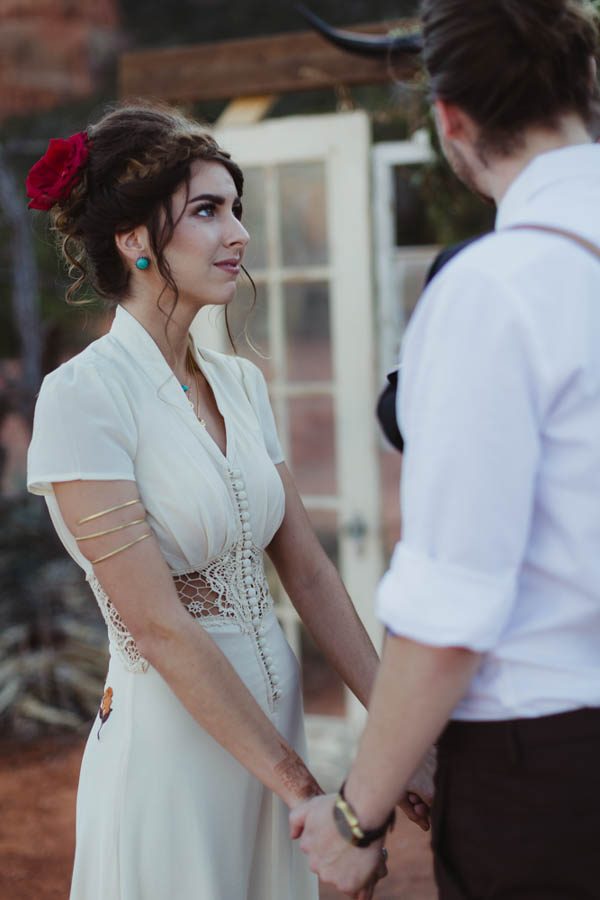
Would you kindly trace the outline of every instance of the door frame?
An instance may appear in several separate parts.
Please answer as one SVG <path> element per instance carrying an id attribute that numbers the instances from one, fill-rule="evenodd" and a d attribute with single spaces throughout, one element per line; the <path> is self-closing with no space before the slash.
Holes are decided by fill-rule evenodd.
<path id="1" fill-rule="evenodd" d="M 323 507 L 326 500 L 338 512 L 339 569 L 364 625 L 377 646 L 381 637 L 381 627 L 375 616 L 373 604 L 376 586 L 383 571 L 381 538 L 377 436 L 373 410 L 376 393 L 376 345 L 373 296 L 370 183 L 371 155 L 370 120 L 364 111 L 273 119 L 246 127 L 222 128 L 214 135 L 242 168 L 321 160 L 325 164 L 327 229 L 328 233 L 331 325 L 335 416 L 337 498 L 303 497 L 307 509 Z M 222 347 L 222 334 L 207 334 L 207 317 L 198 325 L 200 341 Z M 284 612 L 283 618 L 292 644 L 297 643 L 290 628 L 294 614 Z M 280 399 L 277 384 L 272 384 L 271 399 L 277 416 Z M 347 719 L 358 716 L 356 703 L 347 703 Z"/>

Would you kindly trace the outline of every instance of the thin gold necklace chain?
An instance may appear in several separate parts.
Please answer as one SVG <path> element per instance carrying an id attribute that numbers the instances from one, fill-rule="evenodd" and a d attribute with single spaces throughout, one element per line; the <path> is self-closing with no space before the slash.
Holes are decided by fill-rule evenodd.
<path id="1" fill-rule="evenodd" d="M 190 348 L 188 346 L 186 358 L 186 368 L 189 374 L 192 376 L 196 390 L 196 406 L 194 402 L 188 398 L 188 401 L 201 426 L 206 428 L 206 422 L 200 415 L 200 393 L 198 379 L 198 368 Z"/>

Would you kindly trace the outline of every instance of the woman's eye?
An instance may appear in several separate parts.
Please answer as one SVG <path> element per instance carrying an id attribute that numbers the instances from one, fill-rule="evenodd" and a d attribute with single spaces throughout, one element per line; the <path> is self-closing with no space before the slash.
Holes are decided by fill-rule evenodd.
<path id="1" fill-rule="evenodd" d="M 196 209 L 195 214 L 202 217 L 210 217 L 214 215 L 215 209 L 215 205 L 211 203 L 206 203 Z"/>

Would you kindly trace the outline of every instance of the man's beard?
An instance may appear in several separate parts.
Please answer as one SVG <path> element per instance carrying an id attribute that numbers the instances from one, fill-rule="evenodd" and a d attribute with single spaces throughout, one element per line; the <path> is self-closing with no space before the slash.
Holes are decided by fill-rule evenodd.
<path id="1" fill-rule="evenodd" d="M 448 162 L 454 173 L 465 186 L 475 193 L 479 194 L 480 192 L 475 176 L 472 165 L 467 160 L 463 151 L 452 142 L 443 140 L 442 144 L 444 153 Z"/>
<path id="2" fill-rule="evenodd" d="M 468 161 L 462 149 L 451 142 L 442 139 L 441 141 L 444 154 L 451 168 L 460 181 L 470 190 L 482 199 L 484 202 L 494 204 L 493 198 L 482 192 L 477 180 L 474 165 Z M 482 165 L 485 165 L 485 160 L 481 159 Z"/>

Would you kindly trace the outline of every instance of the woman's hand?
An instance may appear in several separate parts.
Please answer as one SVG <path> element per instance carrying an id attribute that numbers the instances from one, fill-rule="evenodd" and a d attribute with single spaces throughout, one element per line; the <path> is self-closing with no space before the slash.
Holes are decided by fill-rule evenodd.
<path id="1" fill-rule="evenodd" d="M 430 828 L 430 810 L 434 793 L 434 779 L 437 762 L 436 746 L 432 746 L 425 755 L 419 767 L 409 781 L 404 795 L 398 804 L 408 819 L 418 825 L 423 830 L 427 832 Z"/>
<path id="2" fill-rule="evenodd" d="M 320 796 L 296 807 L 290 814 L 290 834 L 293 839 L 300 838 L 300 848 L 308 856 L 310 868 L 326 883 L 332 884 L 343 893 L 358 900 L 370 900 L 377 880 L 383 876 L 382 840 L 375 842 L 368 847 L 362 848 L 354 846 L 341 837 L 336 827 L 333 815 L 335 795 Z"/>
<path id="3" fill-rule="evenodd" d="M 379 881 L 388 875 L 387 858 L 387 851 L 385 848 L 381 848 L 381 857 L 378 866 L 369 883 L 362 888 L 356 896 L 356 900 L 371 900 L 374 895 L 375 889 Z"/>

